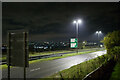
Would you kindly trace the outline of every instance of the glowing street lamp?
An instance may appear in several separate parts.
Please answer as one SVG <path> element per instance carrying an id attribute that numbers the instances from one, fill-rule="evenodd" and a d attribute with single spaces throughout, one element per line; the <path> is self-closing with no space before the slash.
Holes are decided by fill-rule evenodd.
<path id="1" fill-rule="evenodd" d="M 96 33 L 98 36 L 98 48 L 99 46 L 99 35 L 102 34 L 102 31 L 96 31 Z"/>
<path id="2" fill-rule="evenodd" d="M 82 22 L 81 18 L 79 21 L 78 19 L 78 23 L 81 24 Z"/>
<path id="3" fill-rule="evenodd" d="M 81 25 L 82 21 L 81 19 L 77 19 L 79 20 L 74 20 L 73 22 L 76 26 L 76 37 L 78 40 L 78 28 L 80 23 Z M 77 51 L 78 53 L 78 50 Z"/>
<path id="4" fill-rule="evenodd" d="M 80 23 L 81 25 L 82 21 L 81 19 L 77 19 L 79 20 L 74 20 L 73 23 L 76 24 L 76 38 L 78 38 L 78 27 Z"/>
<path id="5" fill-rule="evenodd" d="M 100 31 L 96 31 L 97 34 L 101 34 L 103 32 Z"/>

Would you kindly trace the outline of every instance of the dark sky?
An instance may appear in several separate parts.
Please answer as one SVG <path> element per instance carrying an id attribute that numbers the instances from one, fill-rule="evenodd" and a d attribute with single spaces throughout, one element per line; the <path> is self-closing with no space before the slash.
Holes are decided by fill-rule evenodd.
<path id="1" fill-rule="evenodd" d="M 120 29 L 120 4 L 116 3 L 117 2 L 111 3 L 113 2 L 101 3 L 95 3 L 91 2 L 87 3 L 79 2 L 38 2 L 35 3 L 31 2 L 19 2 L 15 3 L 11 2 L 5 2 L 2 4 L 3 24 L 3 31 L 2 29 L 3 37 L 3 43 L 6 39 L 7 31 L 10 30 L 17 30 L 24 29 L 29 31 L 29 37 L 30 41 L 70 41 L 68 40 L 72 37 L 75 37 L 76 33 L 75 25 L 71 22 L 76 19 L 82 19 L 83 24 L 79 25 L 79 40 L 96 40 L 96 38 L 95 31 L 100 30 L 104 33 L 103 34 L 102 36 L 109 32 Z"/>

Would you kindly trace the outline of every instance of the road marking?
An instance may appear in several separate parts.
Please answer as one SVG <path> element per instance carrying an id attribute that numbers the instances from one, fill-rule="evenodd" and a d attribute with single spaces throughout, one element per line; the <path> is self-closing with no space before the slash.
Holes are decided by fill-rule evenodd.
<path id="1" fill-rule="evenodd" d="M 38 68 L 30 70 L 30 72 L 35 71 L 40 69 L 41 68 Z"/>

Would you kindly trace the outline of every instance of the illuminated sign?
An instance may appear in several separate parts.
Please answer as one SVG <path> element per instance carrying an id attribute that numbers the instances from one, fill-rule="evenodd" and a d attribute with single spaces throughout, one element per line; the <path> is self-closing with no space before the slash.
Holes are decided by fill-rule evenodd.
<path id="1" fill-rule="evenodd" d="M 78 39 L 76 38 L 71 38 L 70 41 L 70 47 L 73 48 L 77 48 L 78 46 Z"/>

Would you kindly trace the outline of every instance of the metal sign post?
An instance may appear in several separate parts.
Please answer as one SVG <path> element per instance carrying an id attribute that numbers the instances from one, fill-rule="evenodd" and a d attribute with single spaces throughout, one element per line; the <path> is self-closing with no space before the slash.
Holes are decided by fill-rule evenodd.
<path id="1" fill-rule="evenodd" d="M 24 39 L 25 43 L 24 41 L 25 46 L 24 44 L 25 49 L 24 47 L 25 55 L 24 61 L 25 59 L 24 63 L 25 61 L 24 65 L 25 63 L 24 68 L 24 80 L 26 80 L 26 68 L 28 65 L 28 61 L 27 63 L 28 59 L 28 53 L 27 55 L 28 51 L 28 45 L 27 47 L 28 41 L 28 34 L 25 32 L 23 33 L 25 38 Z"/>
<path id="2" fill-rule="evenodd" d="M 11 46 L 10 42 L 11 38 L 11 34 L 9 32 L 8 34 L 8 56 L 7 57 L 8 61 L 8 65 L 7 63 L 8 67 L 8 80 L 10 80 L 10 61 L 11 63 L 10 59 L 11 60 L 10 58 L 11 54 L 10 56 L 11 52 L 10 54 L 11 50 L 11 49 L 10 45 Z"/>

